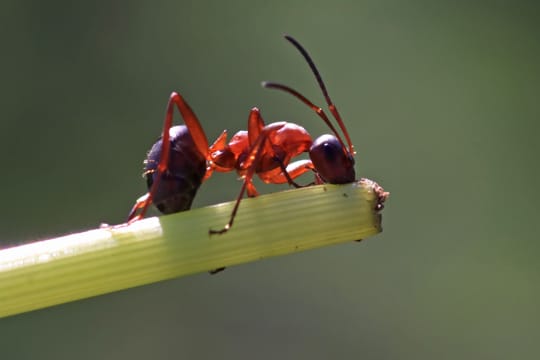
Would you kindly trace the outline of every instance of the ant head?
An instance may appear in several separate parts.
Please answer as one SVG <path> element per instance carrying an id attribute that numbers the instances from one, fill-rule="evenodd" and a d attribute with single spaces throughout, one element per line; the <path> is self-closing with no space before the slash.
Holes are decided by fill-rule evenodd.
<path id="1" fill-rule="evenodd" d="M 329 134 L 325 134 L 317 138 L 313 143 L 309 152 L 310 158 L 318 174 L 324 182 L 335 184 L 340 184 L 349 183 L 355 181 L 354 159 L 348 151 L 344 151 L 343 145 L 337 137 Z"/>

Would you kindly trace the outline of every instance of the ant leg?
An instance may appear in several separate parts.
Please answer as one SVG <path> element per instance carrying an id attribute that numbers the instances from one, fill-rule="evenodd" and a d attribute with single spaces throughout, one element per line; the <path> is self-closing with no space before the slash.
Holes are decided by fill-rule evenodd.
<path id="1" fill-rule="evenodd" d="M 229 230 L 232 226 L 241 201 L 245 192 L 248 181 L 251 181 L 246 177 L 249 175 L 246 175 L 239 194 L 237 197 L 233 210 L 231 214 L 229 222 L 221 229 L 220 230 L 216 230 L 210 229 L 209 232 L 210 235 L 217 234 L 223 234 Z"/>
<path id="2" fill-rule="evenodd" d="M 225 270 L 227 268 L 225 267 L 219 267 L 221 268 L 214 269 L 209 271 L 210 276 L 211 275 L 214 275 L 220 272 Z"/>
<path id="3" fill-rule="evenodd" d="M 171 117 L 171 123 L 172 119 L 173 109 L 172 105 L 175 104 L 180 112 L 187 127 L 199 153 L 206 158 L 208 157 L 209 147 L 208 141 L 205 133 L 196 115 L 188 104 L 179 93 L 173 92 L 170 97 L 167 109 L 167 115 Z"/>
<path id="4" fill-rule="evenodd" d="M 146 193 L 146 194 L 137 199 L 135 204 L 128 215 L 128 217 L 127 221 L 130 222 L 138 220 L 144 217 L 144 213 L 138 214 L 140 215 L 136 215 L 136 213 L 139 209 L 144 209 L 144 212 L 147 211 L 143 208 L 146 208 L 152 202 L 148 200 L 149 194 L 150 193 Z"/>
<path id="5" fill-rule="evenodd" d="M 249 146 L 253 146 L 259 139 L 264 130 L 265 125 L 259 110 L 257 107 L 253 107 L 250 111 L 248 119 L 248 128 L 247 133 Z M 246 188 L 248 197 L 255 197 L 259 195 L 251 179 L 247 183 Z M 251 166 L 248 160 L 248 165 L 245 165 L 247 169 Z M 262 146 L 260 151 L 257 152 L 262 153 Z"/>
<path id="6" fill-rule="evenodd" d="M 262 149 L 263 149 L 266 142 L 268 138 L 268 132 L 263 131 L 253 145 L 249 153 L 247 163 L 247 170 L 243 180 L 244 180 L 239 194 L 237 197 L 236 201 L 228 223 L 220 230 L 216 230 L 210 229 L 209 232 L 210 235 L 217 234 L 223 234 L 229 230 L 232 226 L 241 201 L 245 192 L 247 188 L 249 189 L 254 188 L 251 182 L 254 175 L 257 166 L 263 153 Z"/>
<path id="7" fill-rule="evenodd" d="M 207 165 L 206 172 L 202 182 L 206 181 L 213 173 L 216 168 L 218 167 L 214 161 L 216 153 L 221 152 L 227 147 L 227 130 L 224 130 L 214 142 L 208 150 Z"/>
<path id="8" fill-rule="evenodd" d="M 312 183 L 305 185 L 301 185 L 292 180 L 309 171 L 315 171 L 315 168 L 311 160 L 301 160 L 291 163 L 286 167 L 280 159 L 276 158 L 275 159 L 279 164 L 282 172 L 276 175 L 271 178 L 271 182 L 277 184 L 284 183 L 286 182 L 290 185 L 296 188 L 300 188 L 312 185 L 314 184 Z"/>
<path id="9" fill-rule="evenodd" d="M 279 163 L 281 169 L 280 173 L 273 176 L 266 180 L 272 183 L 277 184 L 287 183 L 292 186 L 296 188 L 300 188 L 310 186 L 316 184 L 313 182 L 306 185 L 301 185 L 292 180 L 309 171 L 314 171 L 315 173 L 315 168 L 311 160 L 299 160 L 289 164 L 286 168 L 282 161 L 276 158 L 275 160 Z"/>
<path id="10" fill-rule="evenodd" d="M 208 152 L 208 142 L 205 133 L 196 116 L 178 92 L 172 92 L 169 98 L 162 133 L 162 146 L 160 158 L 157 168 L 153 171 L 158 173 L 153 183 L 147 194 L 138 199 L 128 216 L 128 223 L 142 219 L 145 215 L 159 186 L 162 175 L 167 171 L 170 153 L 170 135 L 169 131 L 172 126 L 174 104 L 178 108 L 188 128 L 198 150 L 206 157 Z M 136 213 L 140 208 L 140 213 Z"/>
<path id="11" fill-rule="evenodd" d="M 255 186 L 254 186 L 252 181 L 249 181 L 247 184 L 246 188 L 247 196 L 250 197 L 256 197 L 259 195 L 258 191 L 257 191 Z"/>
<path id="12" fill-rule="evenodd" d="M 260 111 L 257 107 L 253 107 L 250 112 L 248 120 L 248 140 L 250 146 L 254 144 L 257 140 L 262 132 L 265 124 L 260 113 Z"/>

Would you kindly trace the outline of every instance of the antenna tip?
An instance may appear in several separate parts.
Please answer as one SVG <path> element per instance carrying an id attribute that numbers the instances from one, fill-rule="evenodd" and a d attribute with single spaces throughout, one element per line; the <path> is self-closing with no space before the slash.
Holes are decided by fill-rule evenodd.
<path id="1" fill-rule="evenodd" d="M 292 43 L 296 43 L 297 41 L 291 36 L 287 34 L 285 34 L 283 35 L 285 39 Z"/>
<path id="2" fill-rule="evenodd" d="M 261 84 L 262 87 L 265 88 L 267 87 L 268 83 L 267 81 L 262 81 Z"/>

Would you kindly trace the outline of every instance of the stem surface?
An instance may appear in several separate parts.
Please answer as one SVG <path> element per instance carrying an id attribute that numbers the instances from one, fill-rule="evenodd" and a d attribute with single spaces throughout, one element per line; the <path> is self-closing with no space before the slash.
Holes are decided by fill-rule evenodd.
<path id="1" fill-rule="evenodd" d="M 128 225 L 110 226 L 11 248 L 0 251 L 0 317 L 16 314 L 185 275 L 338 243 L 362 239 L 382 231 L 380 210 L 388 194 L 372 180 L 363 179 L 355 183 L 343 185 L 326 184 L 270 194 L 242 200 L 233 228 L 223 235 L 208 235 L 209 228 L 219 229 L 227 223 L 234 203 L 230 202 L 169 215 L 144 219 Z"/>

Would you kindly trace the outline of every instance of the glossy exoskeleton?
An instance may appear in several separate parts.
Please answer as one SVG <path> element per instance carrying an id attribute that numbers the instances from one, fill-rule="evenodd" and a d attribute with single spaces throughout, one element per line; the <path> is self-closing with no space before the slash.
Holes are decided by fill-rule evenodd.
<path id="1" fill-rule="evenodd" d="M 168 214 L 183 211 L 190 209 L 193 200 L 206 172 L 206 159 L 197 149 L 187 126 L 183 125 L 179 125 L 170 128 L 169 132 L 170 136 L 170 155 L 168 167 L 168 171 L 161 175 L 161 182 L 159 187 L 157 187 L 152 201 L 161 213 Z M 159 175 L 156 171 L 161 155 L 163 140 L 160 138 L 152 147 L 147 156 L 145 161 L 144 174 L 147 183 L 148 189 L 151 189 L 155 178 Z"/>
<path id="2" fill-rule="evenodd" d="M 169 99 L 161 138 L 153 145 L 147 156 L 143 175 L 147 178 L 148 192 L 137 200 L 128 216 L 128 221 L 131 222 L 143 218 L 149 206 L 153 203 L 163 213 L 168 214 L 190 209 L 193 200 L 198 189 L 205 178 L 208 161 L 214 151 L 213 146 L 209 147 L 207 138 L 196 116 L 180 94 L 173 92 Z M 185 125 L 172 126 L 173 112 L 175 104 L 184 119 Z"/>

